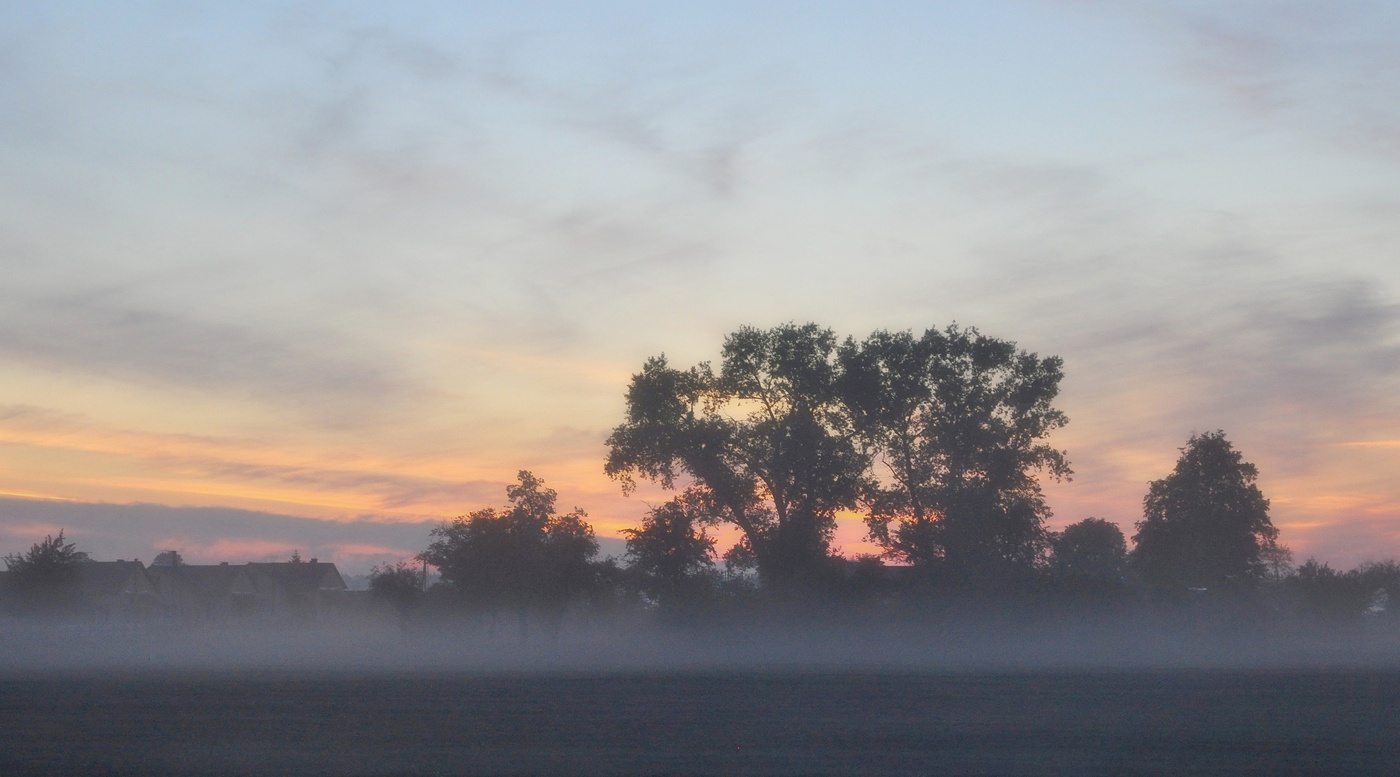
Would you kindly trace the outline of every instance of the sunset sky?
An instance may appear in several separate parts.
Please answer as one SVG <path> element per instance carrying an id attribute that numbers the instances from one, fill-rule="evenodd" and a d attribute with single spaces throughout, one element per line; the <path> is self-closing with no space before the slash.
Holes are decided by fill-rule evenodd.
<path id="1" fill-rule="evenodd" d="M 605 436 L 621 420 L 628 377 L 659 352 L 681 366 L 718 358 L 722 337 L 739 326 L 814 321 L 847 335 L 959 323 L 1066 362 L 1060 403 L 1072 420 L 1051 441 L 1069 453 L 1074 481 L 1048 486 L 1055 528 L 1094 514 L 1133 532 L 1148 481 L 1167 475 L 1190 433 L 1221 429 L 1258 468 L 1284 544 L 1340 565 L 1400 555 L 1400 5 L 1393 2 L 1022 1 L 965 3 L 5 3 L 0 31 L 0 554 L 60 529 L 97 558 L 150 558 L 169 547 L 200 563 L 318 555 L 351 571 L 423 549 L 431 522 L 502 501 L 516 470 L 531 469 L 612 539 L 660 496 L 653 489 L 628 498 L 602 473 Z M 868 552 L 858 519 L 844 519 L 838 540 L 846 553 Z"/>

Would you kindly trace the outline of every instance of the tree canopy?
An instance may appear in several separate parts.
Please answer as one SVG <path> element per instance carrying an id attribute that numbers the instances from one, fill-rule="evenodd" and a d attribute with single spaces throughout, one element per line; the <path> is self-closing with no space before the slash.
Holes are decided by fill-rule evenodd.
<path id="1" fill-rule="evenodd" d="M 1014 344 L 954 326 L 922 334 L 877 332 L 862 342 L 849 339 L 839 345 L 833 331 L 810 324 L 787 324 L 768 330 L 743 327 L 725 339 L 718 373 L 707 362 L 684 370 L 671 367 L 664 356 L 649 359 L 628 387 L 626 420 L 610 436 L 606 471 L 630 490 L 638 476 L 670 488 L 693 487 L 743 532 L 742 551 L 751 554 L 762 577 L 769 583 L 812 578 L 828 569 L 837 512 L 864 510 L 872 537 L 898 561 L 961 571 L 1003 572 L 1009 568 L 1029 569 L 1044 555 L 1047 539 L 1043 524 L 1049 513 L 1035 473 L 1058 478 L 1071 474 L 1063 453 L 1044 443 L 1044 438 L 1067 421 L 1052 405 L 1062 374 L 1060 360 L 1019 351 Z"/>
<path id="2" fill-rule="evenodd" d="M 1257 467 L 1243 460 L 1222 431 L 1191 436 L 1171 474 L 1150 484 L 1144 503 L 1144 520 L 1138 522 L 1132 559 L 1144 580 L 1159 589 L 1181 591 L 1190 588 L 1241 588 L 1261 579 L 1266 571 L 1262 551 L 1275 545 L 1278 534 L 1268 515 L 1269 503 L 1257 486 Z"/>
<path id="3" fill-rule="evenodd" d="M 395 609 L 401 628 L 406 630 L 409 616 L 422 601 L 424 577 L 421 571 L 412 561 L 401 560 L 392 564 L 376 565 L 371 571 L 369 577 L 369 589 L 375 598 L 386 601 Z"/>
<path id="4" fill-rule="evenodd" d="M 23 554 L 8 554 L 3 559 L 7 568 L 6 585 L 28 606 L 38 609 L 60 608 L 75 602 L 79 580 L 79 564 L 87 560 L 88 554 L 77 550 L 74 543 L 67 542 L 62 529 L 57 536 L 47 535 L 43 540 L 32 545 L 29 551 Z"/>
<path id="5" fill-rule="evenodd" d="M 725 338 L 718 374 L 706 362 L 683 371 L 671 367 L 664 356 L 649 359 L 628 387 L 626 419 L 610 436 L 606 471 L 630 490 L 637 475 L 673 488 L 681 477 L 741 531 L 765 581 L 778 585 L 821 577 L 830 567 L 830 543 L 837 511 L 856 507 L 868 461 L 851 434 L 836 388 L 836 336 L 814 324 L 790 324 L 766 330 L 744 327 Z"/>
<path id="6" fill-rule="evenodd" d="M 1052 573 L 1063 579 L 1121 584 L 1127 561 L 1127 549 L 1124 535 L 1117 525 L 1104 519 L 1091 517 L 1069 525 L 1051 538 L 1052 554 L 1050 566 Z"/>
<path id="7" fill-rule="evenodd" d="M 1072 474 L 1064 454 L 1044 442 L 1045 437 L 1068 422 L 1066 416 L 1052 406 L 1063 374 L 1061 360 L 1018 350 L 1015 344 L 952 325 L 943 330 L 929 329 L 919 338 L 908 332 L 876 332 L 863 342 L 847 340 L 840 352 L 842 398 L 858 434 L 878 465 L 867 491 L 867 520 L 873 538 L 895 559 L 918 565 L 940 565 L 957 574 L 996 574 L 1010 568 L 1030 569 L 1045 553 L 1047 538 L 1043 521 L 1051 515 L 1036 477 L 1037 471 L 1057 479 Z"/>
<path id="8" fill-rule="evenodd" d="M 708 534 L 706 527 L 716 522 L 715 513 L 699 494 L 689 492 L 647 511 L 639 528 L 621 530 L 626 538 L 627 558 L 640 576 L 644 592 L 663 607 L 682 604 L 694 599 L 714 565 L 716 539 Z"/>
<path id="9" fill-rule="evenodd" d="M 169 567 L 173 568 L 181 566 L 185 563 L 183 558 L 179 552 L 174 550 L 167 550 L 161 552 L 156 555 L 151 564 L 154 567 Z"/>
<path id="10" fill-rule="evenodd" d="M 541 609 L 558 610 L 572 595 L 585 591 L 591 578 L 590 560 L 598 553 L 597 541 L 582 509 L 559 515 L 555 507 L 557 493 L 528 471 L 518 472 L 518 484 L 506 488 L 509 504 L 501 509 L 485 508 L 457 517 L 438 526 L 430 532 L 434 538 L 422 557 L 439 569 L 443 580 L 481 608 Z"/>

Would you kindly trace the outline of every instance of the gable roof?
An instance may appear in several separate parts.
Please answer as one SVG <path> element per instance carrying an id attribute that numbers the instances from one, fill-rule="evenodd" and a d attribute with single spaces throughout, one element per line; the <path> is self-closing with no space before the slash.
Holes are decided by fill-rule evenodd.
<path id="1" fill-rule="evenodd" d="M 154 588 L 143 564 L 138 561 L 83 561 L 76 565 L 78 583 L 83 592 L 90 595 L 107 595 L 149 593 L 154 593 Z"/>
<path id="2" fill-rule="evenodd" d="M 238 593 L 250 593 L 243 567 L 225 564 L 205 565 L 180 564 L 176 566 L 152 566 L 148 571 L 158 584 L 167 587 L 179 587 L 204 597 L 217 597 Z"/>
<path id="3" fill-rule="evenodd" d="M 251 572 L 265 576 L 288 593 L 306 593 L 329 590 L 346 590 L 346 586 L 334 563 L 310 562 L 283 562 L 263 563 L 253 562 L 246 565 Z"/>

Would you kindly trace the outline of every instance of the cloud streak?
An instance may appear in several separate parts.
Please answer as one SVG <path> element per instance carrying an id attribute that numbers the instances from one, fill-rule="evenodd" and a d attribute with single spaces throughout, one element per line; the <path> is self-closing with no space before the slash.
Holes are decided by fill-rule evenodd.
<path id="1" fill-rule="evenodd" d="M 0 308 L 0 353 L 9 359 L 57 371 L 115 377 L 132 382 L 195 389 L 210 393 L 252 397 L 261 402 L 288 405 L 316 422 L 344 425 L 354 418 L 361 421 L 377 407 L 400 402 L 424 393 L 397 375 L 390 354 L 337 356 L 354 349 L 329 333 L 304 334 L 294 340 L 246 326 L 203 321 L 165 309 L 143 308 L 123 302 L 113 294 L 81 293 L 50 299 L 10 296 Z"/>
<path id="2" fill-rule="evenodd" d="M 1199 82 L 1222 92 L 1240 111 L 1261 121 L 1307 132 L 1351 151 L 1395 162 L 1400 160 L 1400 112 L 1392 96 L 1400 89 L 1400 17 L 1392 3 L 1364 0 L 1318 3 L 1299 0 L 1260 0 L 1227 4 L 1161 2 L 1157 0 L 1132 0 L 1094 5 L 1115 6 L 1141 18 L 1155 30 L 1168 34 L 1184 71 Z"/>
<path id="3" fill-rule="evenodd" d="M 0 442 L 34 448 L 96 454 L 120 461 L 138 461 L 164 476 L 170 484 L 224 484 L 237 490 L 326 505 L 358 503 L 360 510 L 421 516 L 453 510 L 452 506 L 486 500 L 500 490 L 496 481 L 456 479 L 413 473 L 414 465 L 370 455 L 347 456 L 315 450 L 295 451 L 282 441 L 151 433 L 102 427 L 92 419 L 26 406 L 0 407 Z M 433 470 L 446 469 L 444 462 L 418 463 L 417 467 Z"/>

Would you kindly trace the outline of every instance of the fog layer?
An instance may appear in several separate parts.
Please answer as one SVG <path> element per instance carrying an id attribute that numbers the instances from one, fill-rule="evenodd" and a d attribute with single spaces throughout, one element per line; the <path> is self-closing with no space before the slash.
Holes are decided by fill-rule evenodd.
<path id="1" fill-rule="evenodd" d="M 1166 616 L 1111 622 L 1082 615 L 1020 622 L 1004 617 L 852 622 L 821 618 L 742 623 L 732 620 L 678 624 L 641 619 L 563 623 L 560 627 L 503 616 L 409 626 L 404 632 L 388 616 L 329 619 L 313 623 L 78 623 L 7 620 L 0 623 L 0 672 L 8 676 L 99 671 L 360 671 L 491 672 L 926 671 L 1119 670 L 1169 668 L 1298 668 L 1343 666 L 1400 668 L 1400 633 L 1366 624 L 1346 631 L 1297 625 L 1241 629 L 1224 619 Z"/>

